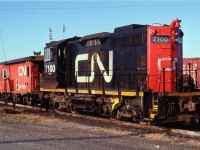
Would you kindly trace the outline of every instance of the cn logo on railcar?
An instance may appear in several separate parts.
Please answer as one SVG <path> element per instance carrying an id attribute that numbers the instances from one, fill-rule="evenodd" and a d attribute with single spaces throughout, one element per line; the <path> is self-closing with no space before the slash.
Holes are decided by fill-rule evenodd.
<path id="1" fill-rule="evenodd" d="M 26 66 L 19 66 L 18 69 L 18 75 L 20 76 L 24 76 L 22 75 L 26 76 Z"/>

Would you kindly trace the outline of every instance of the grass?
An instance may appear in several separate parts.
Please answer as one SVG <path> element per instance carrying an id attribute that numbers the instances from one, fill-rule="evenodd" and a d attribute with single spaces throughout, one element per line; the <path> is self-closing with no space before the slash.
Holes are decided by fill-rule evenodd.
<path id="1" fill-rule="evenodd" d="M 15 113 L 11 113 L 14 112 L 13 111 L 12 107 L 3 105 L 0 105 L 0 118 L 5 119 L 11 119 L 27 122 L 33 123 L 37 123 L 48 124 L 55 123 L 63 121 L 64 120 L 58 119 L 60 118 L 55 118 L 51 116 L 43 115 L 42 114 L 39 110 L 38 108 L 38 112 L 34 113 L 29 112 L 26 108 L 16 108 L 16 109 Z M 8 112 L 12 112 L 10 113 Z"/>

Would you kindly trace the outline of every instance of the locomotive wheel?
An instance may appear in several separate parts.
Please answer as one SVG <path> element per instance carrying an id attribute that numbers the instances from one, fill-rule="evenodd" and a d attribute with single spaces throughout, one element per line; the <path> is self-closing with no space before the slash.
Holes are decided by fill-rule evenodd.
<path id="1" fill-rule="evenodd" d="M 143 114 L 140 108 L 135 108 L 135 106 L 132 110 L 132 116 L 133 114 L 132 120 L 133 122 L 138 123 L 142 120 L 143 120 Z"/>
<path id="2" fill-rule="evenodd" d="M 122 107 L 117 106 L 119 107 L 116 107 L 113 111 L 111 116 L 110 119 L 114 120 L 118 120 L 122 119 L 121 112 L 120 108 Z"/>
<path id="3" fill-rule="evenodd" d="M 77 114 L 78 112 L 75 106 L 74 105 L 70 105 L 69 109 L 70 107 L 70 112 L 73 114 Z"/>
<path id="4" fill-rule="evenodd" d="M 76 110 L 71 110 L 71 113 L 74 114 L 78 114 L 78 111 Z"/>
<path id="5" fill-rule="evenodd" d="M 123 118 L 121 115 L 121 113 L 120 109 L 118 109 L 116 115 L 116 119 L 119 120 Z"/>

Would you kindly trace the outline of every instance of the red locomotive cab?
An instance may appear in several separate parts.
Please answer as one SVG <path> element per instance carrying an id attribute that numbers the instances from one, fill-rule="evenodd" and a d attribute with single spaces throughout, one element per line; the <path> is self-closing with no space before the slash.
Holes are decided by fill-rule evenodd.
<path id="1" fill-rule="evenodd" d="M 177 19 L 172 21 L 173 22 L 169 25 L 159 26 L 149 26 L 147 30 L 147 62 L 148 76 L 147 89 L 148 91 L 159 92 L 172 92 L 176 91 L 176 84 L 178 76 L 178 75 L 182 74 L 181 69 L 182 71 L 182 62 L 183 58 L 182 49 L 182 42 L 183 32 L 179 29 L 180 27 L 180 20 Z"/>

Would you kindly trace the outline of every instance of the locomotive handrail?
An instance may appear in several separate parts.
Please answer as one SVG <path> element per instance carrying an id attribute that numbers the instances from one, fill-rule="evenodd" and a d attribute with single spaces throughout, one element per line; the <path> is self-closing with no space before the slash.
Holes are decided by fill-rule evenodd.
<path id="1" fill-rule="evenodd" d="M 156 80 L 156 81 L 154 85 L 153 91 L 154 91 L 157 84 L 158 80 L 160 76 L 160 71 L 161 73 L 160 69 Z"/>
<path id="2" fill-rule="evenodd" d="M 144 83 L 142 87 L 142 91 L 143 91 L 148 79 L 150 75 L 150 73 L 149 73 L 146 78 Z"/>

